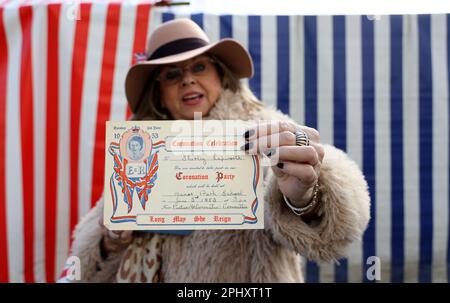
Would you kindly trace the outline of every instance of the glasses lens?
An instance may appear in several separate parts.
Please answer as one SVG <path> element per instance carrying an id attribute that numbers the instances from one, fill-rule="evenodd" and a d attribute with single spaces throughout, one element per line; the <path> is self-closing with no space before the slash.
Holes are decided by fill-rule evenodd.
<path id="1" fill-rule="evenodd" d="M 162 79 L 166 82 L 174 82 L 178 81 L 181 77 L 182 72 L 181 69 L 177 68 L 171 68 L 162 72 Z"/>
<path id="2" fill-rule="evenodd" d="M 189 69 L 192 74 L 197 75 L 201 75 L 209 70 L 208 64 L 211 62 L 206 59 L 204 59 L 196 62 L 183 68 L 179 67 L 164 67 L 160 74 L 159 80 L 167 84 L 174 84 L 180 81 L 183 76 L 184 70 Z"/>
<path id="3" fill-rule="evenodd" d="M 199 62 L 197 62 L 192 66 L 191 70 L 194 74 L 198 74 L 204 72 L 206 69 L 206 63 L 203 61 Z"/>

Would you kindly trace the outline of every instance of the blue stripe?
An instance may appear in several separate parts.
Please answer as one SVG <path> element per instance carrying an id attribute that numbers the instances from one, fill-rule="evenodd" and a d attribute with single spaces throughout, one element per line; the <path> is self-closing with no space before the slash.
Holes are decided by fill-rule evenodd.
<path id="1" fill-rule="evenodd" d="M 304 45 L 305 49 L 304 65 L 305 71 L 305 112 L 304 110 L 305 118 L 305 124 L 310 127 L 317 128 L 317 41 L 316 16 L 304 16 L 304 33 L 305 41 Z M 307 274 L 306 281 L 308 282 L 315 283 L 319 282 L 319 269 L 316 263 L 308 261 L 306 265 L 307 266 L 306 270 Z"/>
<path id="2" fill-rule="evenodd" d="M 375 82 L 374 75 L 374 26 L 373 21 L 368 20 L 367 16 L 361 16 L 362 24 L 362 71 L 363 81 L 362 85 L 363 89 L 363 159 L 363 170 L 368 183 L 371 200 L 370 212 L 372 218 L 370 221 L 363 238 L 363 273 L 364 281 L 368 282 L 366 274 L 368 267 L 366 263 L 367 258 L 371 256 L 376 256 L 375 235 L 375 211 L 376 207 L 375 202 L 375 125 L 374 86 Z"/>
<path id="3" fill-rule="evenodd" d="M 162 21 L 163 23 L 174 19 L 174 17 L 175 17 L 173 13 L 163 13 L 162 16 Z"/>
<path id="4" fill-rule="evenodd" d="M 432 118 L 432 82 L 431 59 L 431 19 L 430 15 L 418 15 L 419 33 L 419 69 L 420 109 L 419 116 L 420 120 L 419 124 L 420 144 L 419 142 L 420 172 L 420 254 L 419 277 L 419 282 L 431 282 L 432 248 L 432 237 L 433 233 L 432 216 Z"/>
<path id="5" fill-rule="evenodd" d="M 346 102 L 346 61 L 345 40 L 346 36 L 345 25 L 345 16 L 334 16 L 333 19 L 333 78 L 334 86 L 333 84 L 334 106 L 334 145 L 339 148 L 345 151 L 347 146 L 346 129 L 346 109 L 347 111 Z"/>
<path id="6" fill-rule="evenodd" d="M 198 13 L 194 14 L 191 14 L 191 20 L 193 21 L 203 29 L 203 24 L 204 14 L 202 13 Z"/>
<path id="7" fill-rule="evenodd" d="M 230 15 L 224 15 L 220 16 L 220 37 L 221 39 L 226 38 L 231 38 L 233 35 L 232 20 L 232 16 Z"/>
<path id="8" fill-rule="evenodd" d="M 391 163 L 392 167 L 391 172 L 391 199 L 392 203 L 391 212 L 391 274 L 391 282 L 399 283 L 404 281 L 404 193 L 403 184 L 404 182 L 403 169 L 403 96 L 402 51 L 402 41 L 403 29 L 402 24 L 403 20 L 403 16 L 391 16 L 390 38 L 391 70 L 390 80 L 391 86 L 390 94 L 391 108 Z"/>
<path id="9" fill-rule="evenodd" d="M 334 145 L 338 148 L 346 151 L 347 146 L 346 129 L 346 79 L 346 54 L 345 47 L 346 45 L 345 16 L 333 16 L 333 23 L 333 87 L 334 113 L 334 124 L 333 128 L 334 132 Z M 348 263 L 347 259 L 339 259 L 339 265 L 335 265 L 335 282 L 344 283 L 348 281 Z"/>
<path id="10" fill-rule="evenodd" d="M 278 16 L 277 19 L 277 85 L 277 99 L 278 109 L 287 114 L 289 113 L 289 109 L 290 75 L 290 67 L 289 69 L 290 62 L 289 58 L 290 52 L 290 42 L 289 37 L 290 33 L 289 28 L 289 16 Z"/>
<path id="11" fill-rule="evenodd" d="M 306 263 L 306 283 L 319 283 L 319 269 L 318 265 L 314 262 L 308 260 Z"/>
<path id="12" fill-rule="evenodd" d="M 305 124 L 310 127 L 317 128 L 317 33 L 316 16 L 304 16 L 304 33 L 305 41 L 304 45 L 305 47 L 304 54 L 305 52 L 304 63 L 305 99 Z"/>
<path id="13" fill-rule="evenodd" d="M 249 85 L 251 89 L 258 99 L 261 99 L 261 16 L 248 16 L 248 31 L 249 51 L 252 57 L 254 64 L 254 75 L 249 81 Z"/>
<path id="14" fill-rule="evenodd" d="M 450 16 L 448 13 L 447 18 L 447 67 L 448 77 L 449 97 L 450 95 Z M 449 250 L 450 244 L 450 223 L 448 226 L 448 230 L 447 251 L 447 282 L 449 282 L 450 280 L 450 248 Z M 448 172 L 450 172 L 450 156 L 449 159 L 449 163 Z M 449 112 L 447 114 L 449 118 L 450 116 L 450 106 L 449 108 Z M 450 218 L 450 206 L 449 209 L 448 218 Z M 450 178 L 449 181 L 448 187 L 450 190 Z M 446 200 L 450 202 L 450 198 L 449 196 Z M 450 145 L 450 132 L 449 134 L 449 143 Z M 450 150 L 450 146 L 449 145 L 449 150 Z"/>

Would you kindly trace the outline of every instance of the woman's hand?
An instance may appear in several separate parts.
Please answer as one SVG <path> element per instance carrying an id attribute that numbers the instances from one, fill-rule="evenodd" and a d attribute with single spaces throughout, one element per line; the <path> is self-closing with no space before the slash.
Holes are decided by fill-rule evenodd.
<path id="1" fill-rule="evenodd" d="M 111 253 L 116 253 L 125 250 L 131 242 L 133 238 L 132 234 L 134 231 L 113 231 L 109 230 L 104 226 L 103 221 L 103 217 L 98 221 L 102 228 L 103 237 L 101 243 L 101 249 L 102 257 L 105 258 Z"/>
<path id="2" fill-rule="evenodd" d="M 306 206 L 313 196 L 313 189 L 319 178 L 321 165 L 324 155 L 324 148 L 319 144 L 320 138 L 319 132 L 315 129 L 284 121 L 272 121 L 268 122 L 262 122 L 249 129 L 244 135 L 248 141 L 244 148 L 250 153 L 265 153 L 272 161 L 272 168 L 277 178 L 280 191 L 297 207 L 302 207 Z M 297 146 L 295 132 L 300 130 L 306 132 L 310 140 L 309 146 Z"/>

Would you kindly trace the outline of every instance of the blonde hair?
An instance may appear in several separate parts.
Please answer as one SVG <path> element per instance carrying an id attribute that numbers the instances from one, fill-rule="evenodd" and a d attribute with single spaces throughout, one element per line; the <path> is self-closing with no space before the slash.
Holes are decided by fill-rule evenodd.
<path id="1" fill-rule="evenodd" d="M 159 69 L 156 69 L 150 76 L 147 82 L 148 82 L 147 88 L 139 103 L 135 114 L 131 118 L 131 120 L 164 120 L 173 119 L 167 109 L 162 107 L 160 90 L 158 81 L 156 79 Z M 241 83 L 239 78 L 220 60 L 216 57 L 210 54 L 207 54 L 213 61 L 221 80 L 222 89 L 231 91 L 234 93 L 243 93 L 242 95 L 245 102 L 254 105 L 258 108 L 263 106 L 262 102 L 259 101 L 247 87 Z"/>

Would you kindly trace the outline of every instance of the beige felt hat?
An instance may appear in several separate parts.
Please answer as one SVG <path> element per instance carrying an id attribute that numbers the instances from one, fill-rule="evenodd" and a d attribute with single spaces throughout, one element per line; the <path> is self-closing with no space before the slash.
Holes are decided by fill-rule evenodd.
<path id="1" fill-rule="evenodd" d="M 253 73 L 253 64 L 249 52 L 238 41 L 226 38 L 214 43 L 210 43 L 209 39 L 203 30 L 192 20 L 183 18 L 184 19 L 176 19 L 162 24 L 155 29 L 149 38 L 147 50 L 147 60 L 139 62 L 130 68 L 126 77 L 125 86 L 126 97 L 133 113 L 137 110 L 139 102 L 145 90 L 148 78 L 157 66 L 184 61 L 207 52 L 217 57 L 240 78 L 252 77 Z"/>

